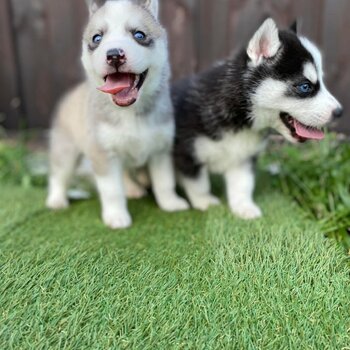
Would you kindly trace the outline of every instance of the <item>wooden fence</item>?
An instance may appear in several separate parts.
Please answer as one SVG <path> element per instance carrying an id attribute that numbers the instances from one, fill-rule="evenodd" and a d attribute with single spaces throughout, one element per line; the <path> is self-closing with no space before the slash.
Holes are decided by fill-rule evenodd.
<path id="1" fill-rule="evenodd" d="M 174 79 L 179 78 L 206 68 L 215 60 L 224 57 L 233 49 L 245 43 L 266 16 L 273 16 L 282 27 L 288 25 L 298 18 L 302 33 L 307 35 L 323 49 L 328 83 L 331 90 L 343 103 L 348 112 L 350 108 L 350 47 L 349 43 L 350 27 L 349 15 L 350 11 L 350 0 L 161 0 L 161 11 L 162 23 L 168 28 Z M 23 125 L 29 127 L 48 127 L 50 120 L 50 114 L 55 103 L 64 91 L 81 80 L 83 76 L 80 60 L 82 30 L 87 18 L 87 13 L 84 0 L 0 0 L 0 117 L 7 128 L 17 128 Z M 337 128 L 350 133 L 350 112 Z"/>

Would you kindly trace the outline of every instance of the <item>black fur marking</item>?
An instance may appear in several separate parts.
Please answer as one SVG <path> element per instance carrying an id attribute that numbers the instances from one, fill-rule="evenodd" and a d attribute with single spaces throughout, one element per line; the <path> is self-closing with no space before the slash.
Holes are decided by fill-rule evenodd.
<path id="1" fill-rule="evenodd" d="M 154 44 L 154 40 L 150 38 L 147 39 L 147 40 L 143 42 L 139 41 L 136 41 L 138 44 L 144 47 L 152 47 Z"/>
<path id="2" fill-rule="evenodd" d="M 151 37 L 146 34 L 145 33 L 146 37 L 145 40 L 139 40 L 135 39 L 134 35 L 140 30 L 138 30 L 134 29 L 130 30 L 130 31 L 132 35 L 134 40 L 140 45 L 144 47 L 150 47 L 154 45 L 154 41 L 152 37 Z"/>
<path id="3" fill-rule="evenodd" d="M 280 39 L 283 45 L 283 53 L 274 69 L 273 77 L 278 80 L 286 81 L 290 81 L 290 88 L 286 95 L 288 96 L 300 98 L 310 98 L 316 96 L 320 89 L 320 83 L 313 84 L 310 82 L 313 87 L 312 93 L 304 95 L 299 92 L 296 87 L 307 80 L 303 74 L 304 65 L 309 62 L 315 64 L 313 57 L 310 52 L 306 50 L 296 35 L 290 32 L 284 31 L 280 31 Z"/>
<path id="4" fill-rule="evenodd" d="M 306 50 L 296 35 L 290 32 L 284 31 L 280 31 L 280 39 L 282 43 L 283 47 L 283 52 L 282 56 L 279 60 L 278 64 L 273 68 L 276 73 L 276 78 L 285 81 L 289 79 L 294 76 L 302 76 L 303 72 L 304 65 L 308 62 L 315 63 L 313 57 L 310 52 Z"/>
<path id="5" fill-rule="evenodd" d="M 298 30 L 298 22 L 296 19 L 291 25 L 289 29 L 294 33 L 297 34 Z"/>
<path id="6" fill-rule="evenodd" d="M 294 84 L 296 81 L 305 80 L 303 73 L 304 65 L 309 62 L 315 63 L 312 55 L 302 44 L 296 35 L 289 31 L 280 31 L 279 35 L 282 47 L 277 55 L 277 57 L 270 60 L 266 60 L 265 64 L 260 65 L 255 69 L 250 71 L 251 78 L 255 80 L 258 86 L 263 79 L 271 78 L 285 82 L 291 82 Z"/>
<path id="7" fill-rule="evenodd" d="M 174 149 L 175 161 L 177 168 L 185 175 L 192 177 L 196 177 L 201 169 L 201 165 L 196 159 L 194 152 L 194 142 L 198 136 L 206 136 L 214 140 L 220 140 L 225 131 L 238 131 L 251 126 L 251 122 L 249 118 L 250 108 L 250 104 L 248 96 L 248 89 L 243 74 L 247 67 L 248 58 L 245 52 L 233 61 L 229 60 L 197 76 L 180 82 L 173 87 L 173 101 L 175 106 L 176 124 L 177 129 Z"/>
<path id="8" fill-rule="evenodd" d="M 93 44 L 88 44 L 88 48 L 89 52 L 93 52 L 97 49 L 99 45 Z"/>

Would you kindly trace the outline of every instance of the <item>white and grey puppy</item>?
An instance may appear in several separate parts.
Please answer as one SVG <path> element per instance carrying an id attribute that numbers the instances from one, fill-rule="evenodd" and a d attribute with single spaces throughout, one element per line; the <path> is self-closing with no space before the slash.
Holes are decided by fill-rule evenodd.
<path id="1" fill-rule="evenodd" d="M 60 209 L 68 207 L 67 188 L 70 179 L 80 155 L 86 156 L 91 162 L 102 206 L 102 215 L 104 223 L 112 229 L 126 228 L 133 222 L 127 209 L 126 188 L 135 197 L 143 196 L 143 189 L 129 178 L 123 176 L 125 169 L 137 169 L 148 165 L 152 186 L 158 204 L 164 211 L 176 211 L 188 209 L 188 204 L 175 193 L 175 182 L 171 154 L 175 128 L 169 88 L 170 73 L 166 33 L 158 21 L 158 0 L 109 0 L 107 1 L 90 1 L 90 19 L 84 34 L 82 61 L 87 74 L 87 80 L 67 95 L 59 105 L 52 130 L 50 152 L 51 168 L 47 206 L 52 209 Z"/>
<path id="2" fill-rule="evenodd" d="M 177 128 L 174 155 L 177 169 L 180 174 L 182 183 L 193 207 L 202 210 L 219 203 L 218 199 L 212 195 L 210 190 L 209 173 L 223 174 L 226 182 L 229 205 L 233 213 L 244 219 L 253 219 L 262 216 L 260 208 L 254 203 L 253 196 L 254 184 L 253 159 L 264 146 L 266 129 L 274 129 L 281 133 L 286 139 L 294 143 L 314 139 L 321 140 L 324 135 L 320 129 L 335 117 L 339 117 L 342 112 L 341 105 L 329 92 L 324 84 L 321 54 L 317 47 L 304 37 L 298 37 L 293 30 L 279 30 L 272 19 L 267 19 L 252 38 L 246 48 L 236 56 L 219 63 L 204 73 L 182 82 L 175 86 L 173 93 Z"/>

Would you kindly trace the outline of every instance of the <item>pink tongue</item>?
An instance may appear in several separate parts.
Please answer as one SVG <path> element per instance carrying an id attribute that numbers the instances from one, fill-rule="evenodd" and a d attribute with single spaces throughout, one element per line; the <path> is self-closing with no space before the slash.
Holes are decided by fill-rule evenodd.
<path id="1" fill-rule="evenodd" d="M 302 124 L 296 120 L 294 118 L 294 125 L 297 135 L 305 139 L 318 140 L 322 140 L 325 138 L 325 134 L 322 131 L 315 128 L 307 127 Z"/>
<path id="2" fill-rule="evenodd" d="M 115 95 L 122 91 L 126 89 L 130 89 L 133 85 L 133 80 L 131 75 L 129 74 L 115 74 L 111 75 L 108 75 L 105 85 L 102 86 L 97 89 L 103 92 L 110 94 Z"/>

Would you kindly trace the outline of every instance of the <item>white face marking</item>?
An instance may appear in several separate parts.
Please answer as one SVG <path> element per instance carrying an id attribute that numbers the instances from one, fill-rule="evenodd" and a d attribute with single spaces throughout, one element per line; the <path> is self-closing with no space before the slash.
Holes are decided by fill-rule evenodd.
<path id="1" fill-rule="evenodd" d="M 316 69 L 314 65 L 310 62 L 309 62 L 304 65 L 304 70 L 303 74 L 311 83 L 316 84 L 318 80 L 318 77 Z"/>
<path id="2" fill-rule="evenodd" d="M 312 56 L 314 60 L 317 72 L 318 77 L 320 82 L 320 93 L 318 94 L 320 98 L 320 107 L 322 104 L 322 102 L 329 107 L 331 107 L 331 115 L 335 109 L 341 108 L 341 105 L 331 93 L 330 93 L 325 85 L 323 78 L 324 77 L 322 57 L 320 50 L 310 41 L 306 38 L 302 37 L 300 40 L 304 47 L 309 51 Z"/>
<path id="3" fill-rule="evenodd" d="M 166 65 L 168 60 L 167 47 L 167 42 L 162 28 L 156 21 L 154 16 L 142 7 L 136 5 L 130 1 L 107 1 L 91 18 L 85 33 L 82 60 L 89 77 L 97 86 L 101 86 L 104 82 L 103 78 L 110 73 L 111 68 L 106 61 L 106 54 L 111 49 L 122 49 L 126 55 L 127 61 L 119 70 L 139 74 L 149 71 L 149 78 L 155 70 L 159 76 L 158 71 Z M 132 34 L 132 30 L 138 30 L 144 32 L 148 37 L 153 38 L 153 45 L 146 47 L 137 43 Z M 103 38 L 101 43 L 93 52 L 89 52 L 88 44 L 92 42 L 92 37 L 103 31 Z M 156 11 L 155 5 L 158 1 L 149 1 L 147 6 L 151 6 L 150 11 Z M 150 83 L 151 79 L 146 79 L 146 84 Z"/>
<path id="4" fill-rule="evenodd" d="M 319 128 L 323 127 L 330 122 L 336 109 L 342 107 L 336 99 L 327 89 L 323 80 L 322 57 L 320 52 L 317 47 L 306 38 L 300 38 L 301 43 L 305 48 L 313 57 L 314 63 L 309 62 L 304 65 L 302 74 L 313 83 L 319 82 L 321 88 L 315 96 L 306 98 L 300 98 L 296 96 L 288 96 L 287 92 L 290 88 L 291 82 L 278 80 L 270 78 L 264 80 L 257 89 L 253 97 L 253 106 L 252 117 L 254 120 L 254 128 L 261 129 L 271 127 L 278 131 L 289 140 L 294 141 L 289 131 L 280 119 L 280 113 L 283 112 L 287 113 L 301 123 L 305 125 Z"/>
<path id="5" fill-rule="evenodd" d="M 323 68 L 322 57 L 321 53 L 315 44 L 314 44 L 306 38 L 304 37 L 300 37 L 302 38 L 299 38 L 302 44 L 305 48 L 312 56 L 314 60 L 317 71 L 317 73 L 321 81 L 323 78 Z"/>
<path id="6" fill-rule="evenodd" d="M 309 98 L 302 98 L 285 95 L 289 88 L 289 83 L 270 78 L 265 80 L 259 87 L 253 97 L 253 102 L 256 107 L 280 112 L 284 112 L 289 114 L 307 126 L 322 127 L 329 123 L 332 117 L 332 112 L 340 105 L 331 94 L 325 89 L 321 89 L 316 96 Z M 268 124 L 265 126 L 271 126 L 271 120 L 262 122 L 261 120 L 255 122 L 261 124 Z M 258 119 L 260 115 L 256 115 L 256 119 Z"/>

